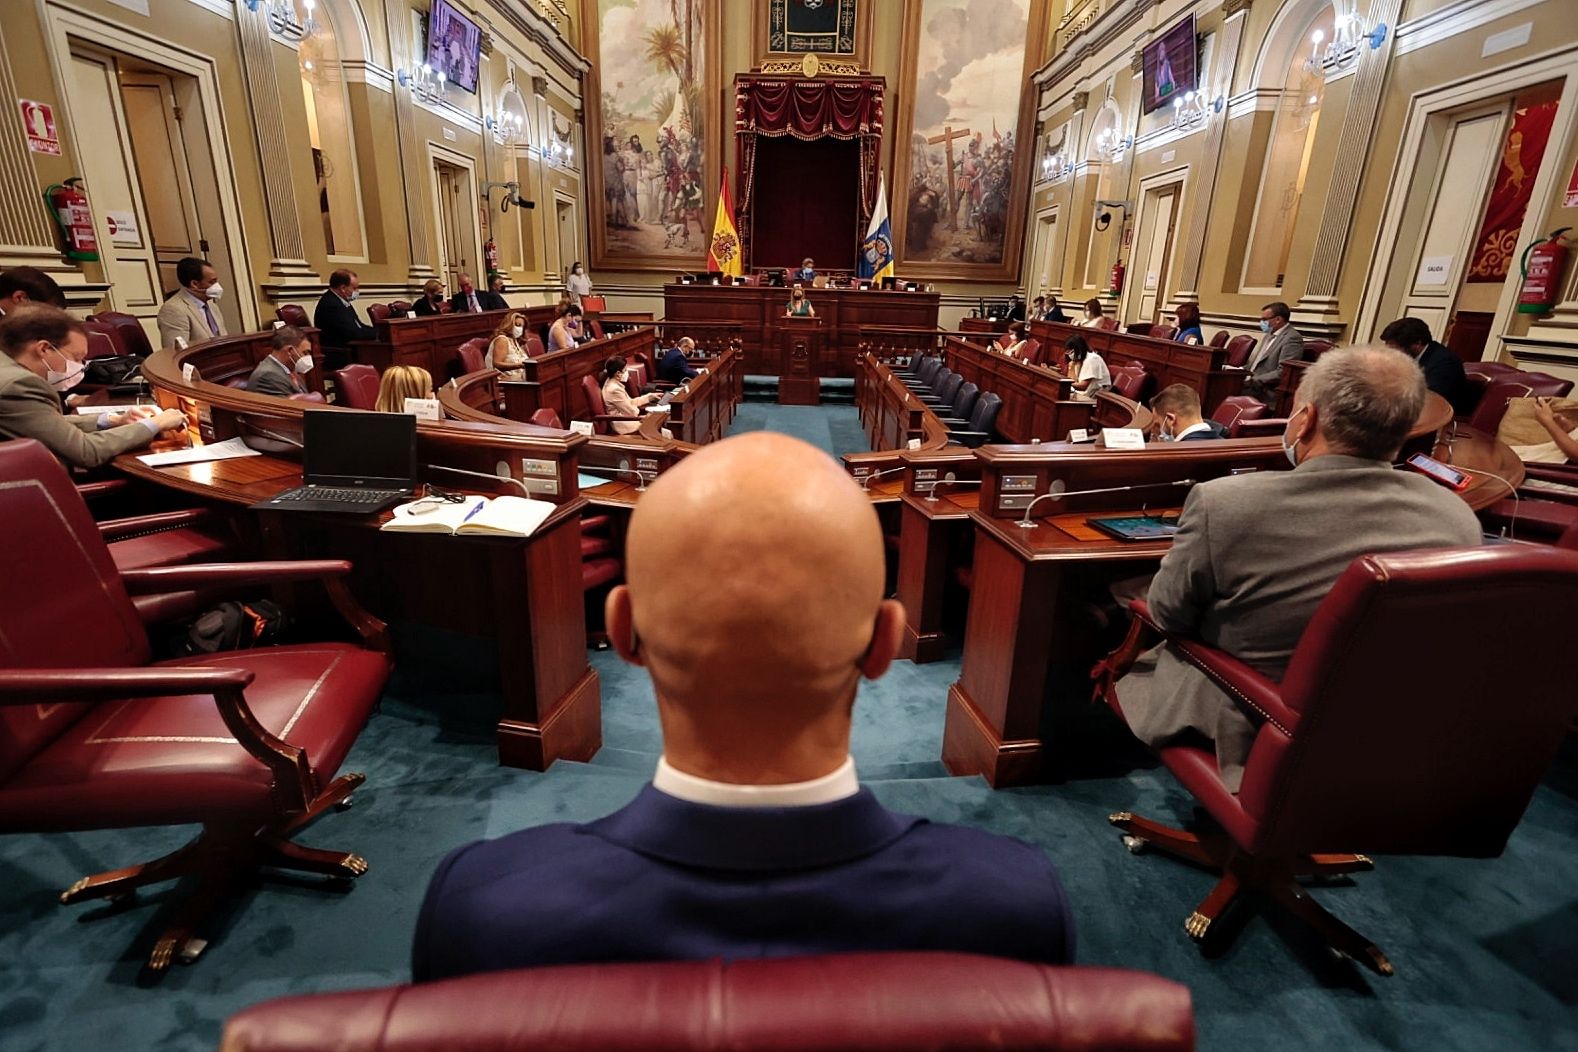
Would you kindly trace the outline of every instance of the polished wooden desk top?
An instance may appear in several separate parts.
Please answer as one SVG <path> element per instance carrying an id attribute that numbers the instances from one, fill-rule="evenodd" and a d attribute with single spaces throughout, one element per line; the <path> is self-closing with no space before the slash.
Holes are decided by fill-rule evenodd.
<path id="1" fill-rule="evenodd" d="M 1468 488 L 1459 495 L 1476 511 L 1511 495 L 1525 480 L 1525 466 L 1510 447 L 1493 435 L 1462 423 L 1452 423 L 1441 429 L 1431 454 L 1435 459 L 1470 473 L 1473 478 Z"/>

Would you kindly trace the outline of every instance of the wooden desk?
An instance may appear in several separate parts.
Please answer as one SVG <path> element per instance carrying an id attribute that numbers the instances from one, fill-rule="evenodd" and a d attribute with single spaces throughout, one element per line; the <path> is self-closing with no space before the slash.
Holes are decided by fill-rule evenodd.
<path id="1" fill-rule="evenodd" d="M 903 491 L 903 482 L 897 478 L 880 485 L 882 477 L 895 476 L 902 470 L 901 454 L 908 449 L 911 441 L 918 441 L 920 451 L 932 451 L 946 448 L 949 431 L 935 413 L 911 392 L 886 364 L 867 352 L 857 360 L 856 405 L 872 452 L 847 454 L 842 458 L 849 472 L 885 502 L 898 500 Z"/>
<path id="2" fill-rule="evenodd" d="M 949 690 L 942 757 L 952 774 L 983 774 L 994 787 L 1032 783 L 1042 778 L 1047 745 L 1040 736 L 1052 666 L 1084 669 L 1100 656 L 1100 645 L 1083 612 L 1083 597 L 1104 589 L 1109 581 L 1152 570 L 1171 542 L 1129 543 L 1106 537 L 1084 526 L 1086 517 L 1178 509 L 1186 489 L 1170 486 L 1138 491 L 1082 495 L 1079 491 L 1220 477 L 1239 467 L 1275 471 L 1289 467 L 1279 447 L 1258 439 L 1170 444 L 1133 451 L 1061 446 L 987 446 L 977 451 L 982 481 L 978 506 L 969 513 L 974 529 L 972 583 L 960 679 Z M 1055 480 L 1071 495 L 1039 504 L 1029 529 L 1017 525 L 1026 504 L 1037 495 L 1050 492 Z"/>
<path id="3" fill-rule="evenodd" d="M 1065 340 L 1074 335 L 1081 336 L 1104 358 L 1110 370 L 1135 361 L 1143 364 L 1153 379 L 1153 388 L 1145 393 L 1146 398 L 1156 390 L 1174 383 L 1182 383 L 1199 392 L 1205 413 L 1209 416 L 1225 397 L 1241 393 L 1246 371 L 1228 367 L 1226 349 L 1200 344 L 1188 344 L 1125 333 L 1044 321 L 1029 322 L 1031 336 L 1041 341 L 1046 350 L 1046 361 L 1061 361 Z"/>
<path id="4" fill-rule="evenodd" d="M 728 286 L 670 284 L 664 287 L 665 325 L 680 333 L 684 322 L 737 326 L 743 344 L 745 373 L 756 375 L 781 375 L 776 372 L 778 331 L 791 290 L 765 286 Z M 853 377 L 863 327 L 878 326 L 933 330 L 937 329 L 939 296 L 935 293 L 825 288 L 807 290 L 807 295 L 824 326 L 826 352 L 818 362 L 818 376 Z"/>
<path id="5" fill-rule="evenodd" d="M 577 490 L 577 464 L 587 441 L 583 436 L 505 423 L 420 422 L 417 428 L 418 459 L 424 479 L 446 488 L 488 487 L 498 464 L 508 465 L 513 479 L 559 506 L 531 538 L 512 540 L 379 532 L 379 518 L 263 512 L 256 515 L 268 557 L 344 558 L 353 561 L 352 587 L 363 605 L 392 624 L 435 629 L 475 640 L 492 655 L 503 706 L 497 729 L 500 763 L 542 771 L 557 758 L 588 760 L 601 744 L 599 683 L 586 658 L 585 625 L 580 583 L 580 514 L 586 503 Z M 218 503 L 245 507 L 300 483 L 299 448 L 303 410 L 352 411 L 270 397 L 200 381 L 189 384 L 182 379 L 182 365 L 204 366 L 241 352 L 233 345 L 267 343 L 268 333 L 223 338 L 180 351 L 156 351 L 143 367 L 160 404 L 184 408 L 203 442 L 241 435 L 265 456 L 162 469 L 151 468 L 128 454 L 115 464 L 126 473 Z M 481 473 L 480 480 L 440 471 L 439 466 Z M 519 492 L 503 482 L 493 492 Z"/>
<path id="6" fill-rule="evenodd" d="M 353 361 L 374 366 L 380 373 L 394 364 L 419 366 L 428 370 L 436 387 L 460 373 L 458 347 L 470 339 L 491 337 L 507 313 L 523 314 L 527 333 L 536 333 L 546 341 L 545 330 L 554 320 L 556 309 L 550 305 L 516 309 L 390 318 L 375 324 L 376 336 L 373 340 L 352 342 L 350 352 Z"/>
<path id="7" fill-rule="evenodd" d="M 1525 465 L 1509 447 L 1495 436 L 1460 422 L 1449 421 L 1438 431 L 1429 455 L 1437 460 L 1468 472 L 1473 477 L 1470 486 L 1460 495 L 1476 512 L 1512 494 L 1525 480 Z M 1431 395 L 1445 405 L 1445 401 L 1437 395 Z"/>
<path id="8" fill-rule="evenodd" d="M 511 420 L 528 421 L 533 413 L 544 408 L 553 410 L 562 422 L 592 419 L 590 408 L 581 389 L 583 378 L 599 376 L 603 364 L 611 357 L 651 361 L 656 344 L 653 327 L 639 327 L 527 360 L 522 366 L 523 378 L 519 380 L 500 379 L 499 386 L 505 415 Z"/>
<path id="9" fill-rule="evenodd" d="M 951 447 L 938 450 L 901 453 L 901 461 L 905 469 L 900 509 L 899 550 L 895 594 L 905 608 L 906 621 L 900 656 L 922 664 L 942 658 L 946 645 L 944 623 L 950 567 L 969 565 L 969 549 L 973 533 L 971 515 L 979 505 L 979 463 L 973 450 Z"/>
<path id="10" fill-rule="evenodd" d="M 708 371 L 689 381 L 683 390 L 676 391 L 670 399 L 666 427 L 677 441 L 695 445 L 721 440 L 743 397 L 743 375 L 741 351 L 729 347 L 718 357 L 692 362 Z"/>

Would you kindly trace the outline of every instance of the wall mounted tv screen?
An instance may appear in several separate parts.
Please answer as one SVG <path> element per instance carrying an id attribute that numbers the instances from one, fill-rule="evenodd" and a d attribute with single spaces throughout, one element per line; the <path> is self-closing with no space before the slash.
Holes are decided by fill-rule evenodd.
<path id="1" fill-rule="evenodd" d="M 447 0 L 433 0 L 428 25 L 427 63 L 437 72 L 443 73 L 449 82 L 468 92 L 476 93 L 481 54 L 481 34 L 478 25 L 463 15 Z"/>
<path id="2" fill-rule="evenodd" d="M 1143 49 L 1143 112 L 1148 113 L 1170 104 L 1197 88 L 1197 41 L 1195 17 L 1191 14 Z"/>

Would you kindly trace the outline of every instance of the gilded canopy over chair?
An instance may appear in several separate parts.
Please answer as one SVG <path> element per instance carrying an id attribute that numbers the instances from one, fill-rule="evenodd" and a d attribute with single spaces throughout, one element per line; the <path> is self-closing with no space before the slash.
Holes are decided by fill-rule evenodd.
<path id="1" fill-rule="evenodd" d="M 196 878 L 190 893 L 177 903 L 148 960 L 155 971 L 200 952 L 199 923 L 233 886 L 261 866 L 276 866 L 349 879 L 365 871 L 367 863 L 354 853 L 302 848 L 291 835 L 354 791 L 362 775 L 335 775 L 385 685 L 389 670 L 383 625 L 356 606 L 341 582 L 351 565 L 337 561 L 269 562 L 119 570 L 63 469 L 36 441 L 0 443 L 0 515 L 8 536 L 0 557 L 6 587 L 0 590 L 0 832 L 50 832 L 163 825 L 201 825 L 201 835 L 181 849 L 155 861 L 85 878 L 62 894 L 62 903 L 124 897 L 143 885 L 185 876 Z M 133 595 L 161 595 L 164 609 L 181 608 L 180 596 L 244 587 L 248 600 L 278 583 L 326 581 L 332 600 L 374 648 L 333 641 L 210 654 L 192 659 L 155 661 Z"/>

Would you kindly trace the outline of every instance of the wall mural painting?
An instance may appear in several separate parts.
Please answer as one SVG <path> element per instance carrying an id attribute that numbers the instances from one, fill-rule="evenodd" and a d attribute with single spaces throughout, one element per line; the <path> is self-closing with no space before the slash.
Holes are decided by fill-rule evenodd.
<path id="1" fill-rule="evenodd" d="M 645 256 L 653 263 L 704 255 L 708 236 L 704 99 L 706 43 L 705 0 L 596 0 L 600 102 L 598 126 L 601 141 L 588 144 L 602 189 L 598 232 L 602 257 L 617 257 L 637 266 Z"/>
<path id="2" fill-rule="evenodd" d="M 916 88 L 910 143 L 904 253 L 905 261 L 959 265 L 1004 265 L 1011 226 L 1016 144 L 1025 72 L 1025 50 L 1032 0 L 922 0 L 915 64 Z"/>

